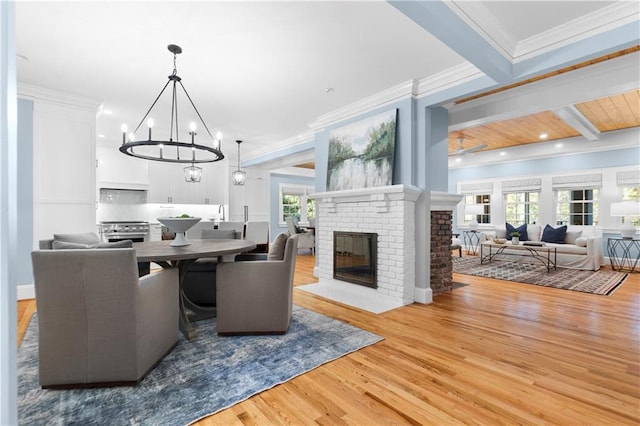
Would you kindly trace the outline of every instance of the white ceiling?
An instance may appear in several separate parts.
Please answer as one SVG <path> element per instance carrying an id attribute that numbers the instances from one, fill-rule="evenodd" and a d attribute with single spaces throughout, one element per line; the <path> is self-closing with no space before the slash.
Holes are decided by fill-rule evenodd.
<path id="1" fill-rule="evenodd" d="M 468 61 L 387 2 L 378 1 L 344 2 L 240 2 L 184 1 L 42 2 L 18 1 L 16 7 L 18 82 L 101 100 L 112 114 L 98 117 L 98 133 L 104 136 L 102 143 L 120 143 L 122 122 L 134 127 L 142 117 L 165 83 L 173 67 L 172 56 L 166 48 L 168 44 L 179 44 L 184 50 L 177 60 L 178 74 L 211 131 L 223 131 L 225 156 L 236 159 L 234 139 L 243 139 L 243 159 L 268 147 L 281 146 L 310 131 L 309 125 L 320 116 L 414 78 L 423 81 L 464 64 Z M 616 2 L 573 1 L 559 2 L 447 2 L 446 4 L 493 44 L 512 56 L 519 43 L 609 6 Z M 188 122 L 194 120 L 190 109 L 181 106 L 179 112 L 185 134 Z M 156 107 L 154 118 L 157 124 L 169 120 L 169 109 Z"/>

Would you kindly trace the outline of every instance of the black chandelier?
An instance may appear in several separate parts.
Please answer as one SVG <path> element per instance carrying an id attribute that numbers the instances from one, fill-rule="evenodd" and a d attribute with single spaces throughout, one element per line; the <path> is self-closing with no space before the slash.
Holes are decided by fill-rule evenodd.
<path id="1" fill-rule="evenodd" d="M 182 52 L 181 46 L 170 44 L 167 49 L 173 53 L 174 68 L 172 74 L 168 76 L 168 80 L 138 125 L 132 133 L 127 134 L 127 125 L 122 126 L 123 137 L 122 144 L 119 149 L 122 153 L 135 157 L 148 160 L 177 163 L 191 163 L 191 167 L 185 167 L 185 178 L 187 182 L 200 182 L 202 168 L 195 167 L 195 163 L 203 163 L 219 161 L 225 158 L 220 148 L 222 136 L 219 131 L 214 138 L 177 74 L 176 61 L 176 56 Z M 179 84 L 212 142 L 212 146 L 203 145 L 195 143 L 196 125 L 193 121 L 189 127 L 190 142 L 179 141 L 177 88 Z M 171 115 L 170 131 L 168 140 L 156 140 L 152 139 L 153 120 L 148 116 L 170 83 L 172 83 Z M 148 131 L 148 140 L 135 141 L 135 134 L 147 119 Z"/>

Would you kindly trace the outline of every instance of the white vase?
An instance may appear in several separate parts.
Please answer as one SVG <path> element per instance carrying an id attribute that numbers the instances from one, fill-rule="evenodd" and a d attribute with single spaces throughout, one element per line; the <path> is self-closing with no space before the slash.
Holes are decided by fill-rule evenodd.
<path id="1" fill-rule="evenodd" d="M 512 237 L 512 245 L 518 245 L 519 243 L 519 237 Z"/>

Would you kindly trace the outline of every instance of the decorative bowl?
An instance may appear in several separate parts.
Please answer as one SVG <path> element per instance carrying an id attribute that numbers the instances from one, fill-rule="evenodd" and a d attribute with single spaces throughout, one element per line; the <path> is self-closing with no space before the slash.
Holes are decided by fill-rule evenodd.
<path id="1" fill-rule="evenodd" d="M 181 246 L 186 246 L 190 244 L 186 239 L 186 231 L 192 227 L 202 219 L 198 217 L 190 217 L 186 218 L 178 217 L 163 217 L 156 219 L 165 226 L 172 231 L 176 233 L 176 237 L 170 244 L 170 246 L 178 247 Z"/>
<path id="2" fill-rule="evenodd" d="M 499 244 L 504 244 L 508 241 L 507 240 L 506 238 L 494 238 L 493 241 L 494 243 Z"/>

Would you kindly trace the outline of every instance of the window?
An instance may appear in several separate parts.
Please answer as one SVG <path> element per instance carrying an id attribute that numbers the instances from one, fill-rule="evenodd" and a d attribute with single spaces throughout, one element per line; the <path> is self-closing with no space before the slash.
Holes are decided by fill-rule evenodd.
<path id="1" fill-rule="evenodd" d="M 640 201 L 640 186 L 625 186 L 621 188 L 622 190 L 622 201 Z M 632 225 L 637 227 L 640 226 L 640 216 L 630 216 L 629 218 L 631 221 Z"/>
<path id="2" fill-rule="evenodd" d="M 513 192 L 509 193 L 505 193 L 505 218 L 507 223 L 516 224 L 536 224 L 539 220 L 539 192 Z"/>
<path id="3" fill-rule="evenodd" d="M 471 195 L 465 195 L 465 205 L 474 204 L 482 205 L 484 210 L 483 214 L 476 215 L 476 219 L 478 223 L 491 223 L 491 217 L 490 194 L 473 194 Z M 474 216 L 470 214 L 465 214 L 464 219 L 464 223 L 467 224 L 471 222 Z"/>
<path id="4" fill-rule="evenodd" d="M 280 225 L 285 225 L 287 217 L 292 216 L 296 217 L 299 222 L 307 222 L 309 218 L 315 217 L 315 201 L 307 196 L 316 190 L 311 186 L 284 184 L 280 184 L 279 212 Z"/>
<path id="5" fill-rule="evenodd" d="M 560 190 L 556 191 L 557 199 L 556 223 L 559 225 L 594 225 L 598 224 L 598 189 L 575 189 L 573 190 Z"/>

